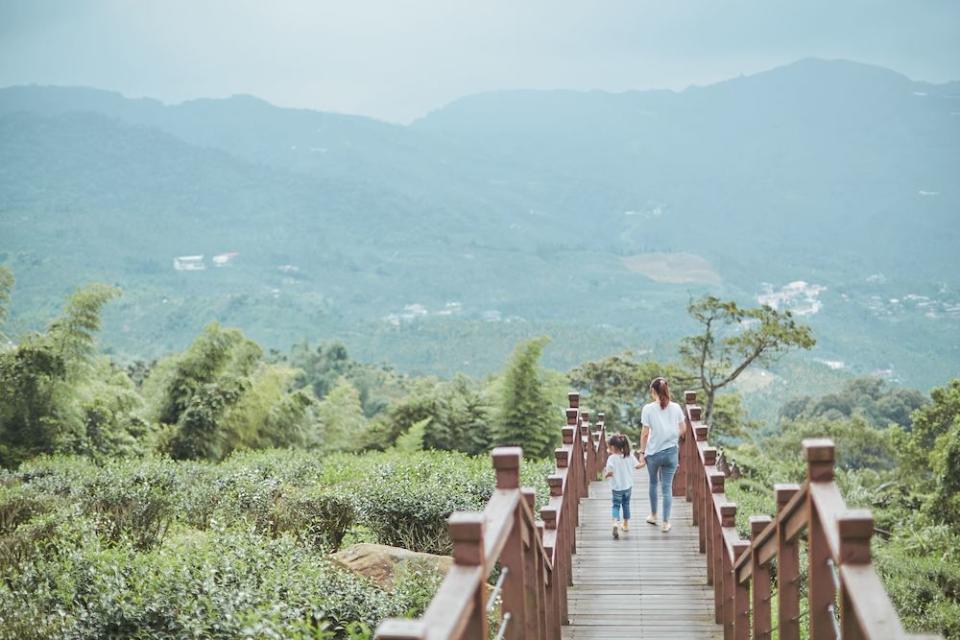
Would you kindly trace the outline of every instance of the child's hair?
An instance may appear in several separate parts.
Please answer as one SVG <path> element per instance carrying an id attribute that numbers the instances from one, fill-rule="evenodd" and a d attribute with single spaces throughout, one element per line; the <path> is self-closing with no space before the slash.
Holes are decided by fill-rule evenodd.
<path id="1" fill-rule="evenodd" d="M 612 435 L 609 441 L 610 446 L 614 447 L 624 458 L 630 455 L 630 444 L 626 435 L 619 433 Z"/>
<path id="2" fill-rule="evenodd" d="M 661 409 L 666 409 L 671 400 L 669 388 L 666 378 L 658 377 L 651 382 L 650 389 L 654 391 L 658 396 Z"/>

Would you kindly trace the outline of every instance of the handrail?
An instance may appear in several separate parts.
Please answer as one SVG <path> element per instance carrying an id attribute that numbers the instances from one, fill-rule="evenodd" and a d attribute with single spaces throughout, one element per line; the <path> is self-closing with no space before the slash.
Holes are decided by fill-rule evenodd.
<path id="1" fill-rule="evenodd" d="M 774 484 L 777 509 L 775 516 L 757 515 L 750 517 L 750 540 L 741 540 L 735 526 L 736 504 L 728 500 L 724 492 L 725 474 L 717 468 L 717 450 L 707 444 L 708 426 L 702 423 L 695 391 L 685 392 L 686 435 L 681 442 L 681 483 L 673 485 L 675 496 L 680 491 L 693 506 L 693 524 L 699 529 L 699 550 L 706 555 L 706 582 L 714 587 L 715 621 L 724 627 L 724 640 L 769 640 L 774 629 L 771 613 L 773 566 L 776 562 L 777 596 L 777 628 L 779 640 L 799 640 L 801 619 L 808 614 L 810 640 L 856 639 L 861 640 L 892 640 L 940 637 L 907 634 L 871 562 L 870 541 L 875 527 L 869 510 L 848 509 L 834 480 L 835 446 L 830 439 L 808 439 L 803 441 L 808 476 L 802 485 Z M 802 533 L 808 540 L 807 614 L 801 614 L 799 553 Z"/>
<path id="2" fill-rule="evenodd" d="M 579 519 L 579 501 L 588 494 L 589 485 L 606 465 L 607 447 L 603 413 L 598 414 L 597 425 L 591 425 L 588 412 L 580 408 L 579 393 L 568 394 L 567 425 L 562 430 L 562 445 L 555 450 L 556 467 L 547 479 L 550 490 L 549 502 L 540 509 L 540 521 L 534 516 L 535 492 L 519 485 L 522 450 L 518 447 L 498 447 L 491 453 L 497 486 L 482 512 L 455 512 L 448 519 L 448 528 L 453 545 L 453 564 L 421 618 L 415 619 L 386 619 L 378 626 L 375 636 L 378 640 L 488 640 L 488 610 L 499 594 L 502 616 L 496 636 L 510 640 L 536 639 L 561 640 L 561 625 L 567 624 L 567 587 L 572 584 L 572 554 L 576 552 L 575 535 Z M 493 590 L 488 589 L 487 577 L 499 563 L 502 573 Z"/>

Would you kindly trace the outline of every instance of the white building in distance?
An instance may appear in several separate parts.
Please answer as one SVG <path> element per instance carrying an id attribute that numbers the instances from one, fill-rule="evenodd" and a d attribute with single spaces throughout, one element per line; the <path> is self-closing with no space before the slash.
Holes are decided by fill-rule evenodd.
<path id="1" fill-rule="evenodd" d="M 174 258 L 173 263 L 174 269 L 178 271 L 198 271 L 205 270 L 206 268 L 203 255 L 197 255 L 193 256 L 182 256 Z"/>

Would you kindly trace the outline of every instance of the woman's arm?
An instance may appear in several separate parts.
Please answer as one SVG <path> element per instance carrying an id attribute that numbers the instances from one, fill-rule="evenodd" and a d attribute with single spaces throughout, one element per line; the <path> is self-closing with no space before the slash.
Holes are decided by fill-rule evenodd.
<path id="1" fill-rule="evenodd" d="M 640 456 L 644 456 L 647 444 L 649 439 L 650 433 L 650 427 L 646 425 L 643 425 L 641 435 L 639 450 L 638 452 Z"/>

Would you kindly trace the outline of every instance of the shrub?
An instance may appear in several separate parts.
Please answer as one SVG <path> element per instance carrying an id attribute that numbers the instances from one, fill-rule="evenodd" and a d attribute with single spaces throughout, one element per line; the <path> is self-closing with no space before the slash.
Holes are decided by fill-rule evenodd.
<path id="1" fill-rule="evenodd" d="M 318 487 L 310 489 L 297 489 L 279 499 L 275 505 L 273 520 L 273 533 L 288 532 L 300 540 L 317 547 L 329 547 L 335 550 L 339 548 L 344 537 L 355 521 L 355 510 L 353 498 L 338 490 Z"/>

